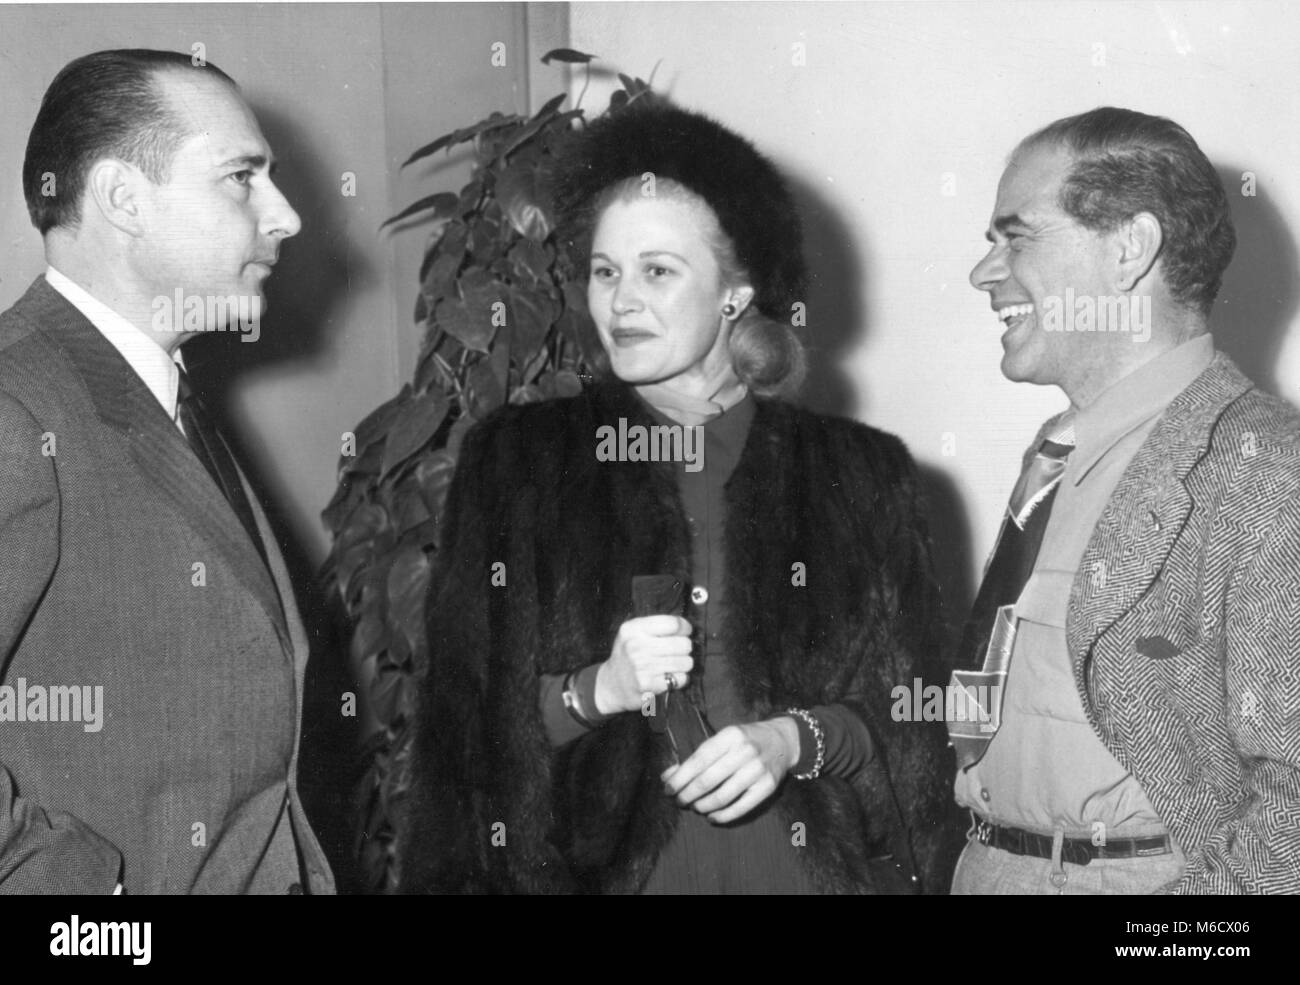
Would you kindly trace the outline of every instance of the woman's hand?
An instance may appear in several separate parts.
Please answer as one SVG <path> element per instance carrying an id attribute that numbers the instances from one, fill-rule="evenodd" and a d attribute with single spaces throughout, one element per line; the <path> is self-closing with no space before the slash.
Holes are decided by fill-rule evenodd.
<path id="1" fill-rule="evenodd" d="M 691 807 L 719 825 L 743 817 L 773 794 L 799 757 L 799 731 L 793 717 L 782 716 L 757 723 L 729 726 L 703 742 L 685 762 L 662 773 L 667 793 L 676 797 L 679 805 Z"/>
<path id="2" fill-rule="evenodd" d="M 683 617 L 672 615 L 653 615 L 626 620 L 620 627 L 609 658 L 597 670 L 594 697 L 597 711 L 605 715 L 641 709 L 647 694 L 657 695 L 669 689 L 669 674 L 674 688 L 684 688 L 694 664 L 692 657 L 691 624 Z"/>

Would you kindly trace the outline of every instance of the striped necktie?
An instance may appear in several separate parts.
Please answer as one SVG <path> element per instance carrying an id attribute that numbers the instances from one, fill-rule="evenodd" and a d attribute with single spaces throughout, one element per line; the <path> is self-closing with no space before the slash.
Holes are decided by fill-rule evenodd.
<path id="1" fill-rule="evenodd" d="M 1015 484 L 999 536 L 963 634 L 945 711 L 949 733 L 962 769 L 980 760 L 1000 725 L 1001 701 L 1015 634 L 1014 606 L 1033 570 L 1057 490 L 1075 441 L 1073 423 L 1067 420 L 1043 441 Z"/>
<path id="2" fill-rule="evenodd" d="M 266 550 L 258 530 L 250 502 L 245 492 L 234 460 L 202 402 L 191 386 L 185 371 L 178 366 L 179 377 L 177 411 L 186 437 L 191 447 L 231 506 L 264 563 L 269 568 Z"/>

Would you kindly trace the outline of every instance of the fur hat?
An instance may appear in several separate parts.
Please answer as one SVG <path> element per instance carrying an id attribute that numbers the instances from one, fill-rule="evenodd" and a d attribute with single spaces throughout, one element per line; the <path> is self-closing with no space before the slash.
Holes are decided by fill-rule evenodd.
<path id="1" fill-rule="evenodd" d="M 789 322 L 792 303 L 805 300 L 806 272 L 802 252 L 801 222 L 793 198 L 776 168 L 745 139 L 707 117 L 672 106 L 661 99 L 645 96 L 598 119 L 576 136 L 561 155 L 555 182 L 555 201 L 561 227 L 576 239 L 589 240 L 593 218 L 589 212 L 601 190 L 624 179 L 650 172 L 658 179 L 671 178 L 701 197 L 710 206 L 734 246 L 739 263 L 748 271 L 755 293 L 754 304 L 759 311 L 776 321 Z"/>

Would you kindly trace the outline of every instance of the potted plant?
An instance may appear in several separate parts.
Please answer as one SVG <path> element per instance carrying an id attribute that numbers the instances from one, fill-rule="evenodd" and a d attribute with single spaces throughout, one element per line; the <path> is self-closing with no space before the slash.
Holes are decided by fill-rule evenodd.
<path id="1" fill-rule="evenodd" d="M 474 163 L 470 180 L 459 192 L 439 191 L 422 198 L 383 223 L 428 222 L 434 227 L 420 269 L 414 318 L 424 334 L 413 380 L 364 419 L 345 440 L 336 492 L 322 517 L 334 537 L 324 572 L 330 591 L 337 591 L 351 626 L 351 656 L 377 727 L 365 743 L 359 797 L 358 865 L 363 891 L 390 891 L 396 884 L 394 829 L 408 785 L 408 766 L 418 677 L 428 657 L 424 611 L 446 495 L 465 431 L 498 407 L 577 394 L 599 348 L 585 304 L 584 277 L 556 232 L 550 184 L 556 154 L 585 111 L 560 109 L 567 97 L 561 92 L 530 117 L 495 113 L 415 150 L 403 167 L 462 144 L 472 144 Z M 647 82 L 622 75 L 607 111 L 616 112 L 634 100 L 653 97 Z M 593 56 L 559 48 L 541 59 L 589 66 Z"/>

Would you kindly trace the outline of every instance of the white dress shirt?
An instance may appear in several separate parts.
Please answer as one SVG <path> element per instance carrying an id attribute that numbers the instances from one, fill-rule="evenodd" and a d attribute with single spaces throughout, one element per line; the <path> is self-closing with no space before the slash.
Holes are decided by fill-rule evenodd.
<path id="1" fill-rule="evenodd" d="M 179 370 L 185 368 L 179 347 L 170 355 L 152 338 L 52 266 L 47 266 L 45 277 L 50 286 L 76 307 L 121 355 L 145 384 L 168 416 L 182 431 L 177 412 Z"/>

